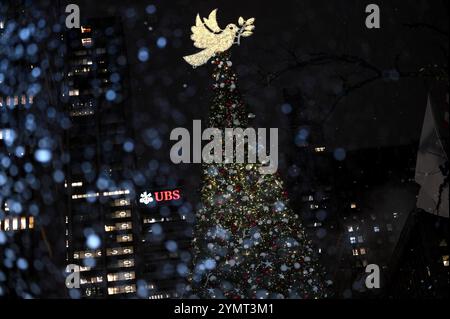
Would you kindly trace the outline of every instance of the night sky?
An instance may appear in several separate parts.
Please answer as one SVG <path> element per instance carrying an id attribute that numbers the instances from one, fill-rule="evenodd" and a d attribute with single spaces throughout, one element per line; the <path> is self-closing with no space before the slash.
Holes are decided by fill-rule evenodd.
<path id="1" fill-rule="evenodd" d="M 136 134 L 139 145 L 148 147 L 138 147 L 140 166 L 145 167 L 152 158 L 167 163 L 172 169 L 172 183 L 177 184 L 181 175 L 193 186 L 199 183 L 199 166 L 185 165 L 174 166 L 170 163 L 169 151 L 172 144 L 169 140 L 169 131 L 178 126 L 191 128 L 193 119 L 207 119 L 211 90 L 210 69 L 207 65 L 193 70 L 181 57 L 197 52 L 190 39 L 190 29 L 197 13 L 205 17 L 213 8 L 219 8 L 218 19 L 220 27 L 236 21 L 239 16 L 256 18 L 254 35 L 243 39 L 241 46 L 233 48 L 233 60 L 238 72 L 241 89 L 252 112 L 256 114 L 254 125 L 260 127 L 278 127 L 280 131 L 280 161 L 287 152 L 297 151 L 293 144 L 293 136 L 287 134 L 288 116 L 282 112 L 284 90 L 301 91 L 301 100 L 293 104 L 312 122 L 321 125 L 324 131 L 324 143 L 330 151 L 339 146 L 347 150 L 409 144 L 418 141 L 425 111 L 428 80 L 422 77 L 409 77 L 408 73 L 433 64 L 443 65 L 448 61 L 442 48 L 448 48 L 447 37 L 428 27 L 412 27 L 407 25 L 418 23 L 430 24 L 438 30 L 446 30 L 447 12 L 444 1 L 376 1 L 381 10 L 381 29 L 369 29 L 365 27 L 365 7 L 370 1 L 288 1 L 263 3 L 259 1 L 154 1 L 78 1 L 82 18 L 110 16 L 121 16 L 125 25 L 132 91 L 131 106 L 134 110 Z M 329 60 L 317 65 L 307 63 L 301 68 L 295 67 L 294 61 L 310 59 L 315 54 L 330 56 Z M 359 88 L 352 89 L 335 105 L 336 100 L 345 90 L 345 84 L 351 85 L 378 75 L 378 77 Z M 148 61 L 142 62 L 137 58 L 141 48 L 149 49 L 150 55 Z M 158 40 L 162 37 L 167 40 L 165 47 L 158 47 Z M 266 81 L 269 74 L 279 74 L 271 82 Z M 158 184 L 170 184 L 170 180 L 161 179 Z M 350 57 L 351 62 L 342 62 L 342 56 Z M 404 75 L 393 70 L 397 65 Z M 156 10 L 148 8 L 152 4 Z"/>

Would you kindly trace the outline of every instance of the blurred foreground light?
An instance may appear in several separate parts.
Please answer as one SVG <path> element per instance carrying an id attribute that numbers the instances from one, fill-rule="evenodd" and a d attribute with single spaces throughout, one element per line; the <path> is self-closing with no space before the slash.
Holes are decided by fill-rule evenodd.
<path id="1" fill-rule="evenodd" d="M 138 52 L 138 57 L 139 61 L 144 62 L 146 62 L 149 58 L 149 52 L 147 48 L 140 48 Z"/>
<path id="2" fill-rule="evenodd" d="M 100 245 L 101 242 L 99 237 L 95 234 L 90 234 L 88 237 L 86 242 L 87 246 L 91 249 L 97 249 Z"/>
<path id="3" fill-rule="evenodd" d="M 51 152 L 47 149 L 38 149 L 35 153 L 35 159 L 40 162 L 42 163 L 46 163 L 50 161 L 52 157 L 52 156 Z"/>

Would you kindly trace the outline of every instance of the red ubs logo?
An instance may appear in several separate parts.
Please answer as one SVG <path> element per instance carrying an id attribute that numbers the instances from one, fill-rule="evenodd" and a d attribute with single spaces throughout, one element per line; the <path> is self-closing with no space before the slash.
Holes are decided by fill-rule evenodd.
<path id="1" fill-rule="evenodd" d="M 158 202 L 176 200 L 180 199 L 181 195 L 180 196 L 180 192 L 179 188 L 174 190 L 159 191 L 152 193 L 147 193 L 146 191 L 140 194 L 140 198 L 139 202 L 144 204 L 146 205 L 154 201 Z"/>

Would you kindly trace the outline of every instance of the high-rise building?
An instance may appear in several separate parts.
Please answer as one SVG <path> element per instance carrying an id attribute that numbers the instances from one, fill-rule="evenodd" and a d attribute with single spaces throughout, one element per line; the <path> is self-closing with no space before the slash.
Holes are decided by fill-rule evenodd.
<path id="1" fill-rule="evenodd" d="M 73 29 L 66 34 L 67 46 L 65 80 L 63 94 L 66 112 L 70 116 L 71 124 L 65 135 L 65 149 L 70 158 L 66 167 L 67 213 L 65 217 L 66 231 L 67 263 L 80 266 L 80 287 L 81 297 L 133 296 L 136 291 L 136 252 L 139 242 L 139 217 L 136 209 L 131 180 L 135 163 L 131 125 L 128 73 L 125 40 L 120 19 L 116 18 L 105 18 L 86 21 L 79 29 Z"/>
<path id="2" fill-rule="evenodd" d="M 381 286 L 386 284 L 384 275 L 388 273 L 389 263 L 408 214 L 415 206 L 415 201 L 418 188 L 414 181 L 415 154 L 417 145 L 409 145 L 358 150 L 346 152 L 345 160 L 340 161 L 334 160 L 334 178 L 335 189 L 334 194 L 339 223 L 339 228 L 341 232 L 337 245 L 340 249 L 338 256 L 338 266 L 335 285 L 338 297 L 350 298 L 367 297 L 375 297 L 381 293 L 381 289 L 367 289 L 365 282 L 367 265 L 375 264 L 379 267 L 381 276 Z"/>
<path id="3" fill-rule="evenodd" d="M 141 247 L 139 249 L 140 277 L 139 287 L 147 285 L 147 291 L 143 295 L 152 299 L 177 298 L 182 296 L 190 262 L 190 248 L 192 232 L 188 222 L 189 216 L 183 206 L 186 202 L 184 192 L 181 188 L 152 191 L 145 190 L 141 191 L 140 208 L 142 227 Z"/>
<path id="4" fill-rule="evenodd" d="M 136 190 L 132 183 L 135 166 L 130 93 L 125 38 L 120 18 L 100 18 L 86 21 L 80 28 L 68 32 L 66 36 L 67 47 L 64 93 L 65 109 L 71 120 L 71 127 L 66 131 L 65 148 L 70 158 L 66 169 L 67 213 L 65 217 L 66 231 L 67 263 L 78 266 L 80 271 L 80 287 L 81 297 L 116 298 L 136 297 L 157 299 L 179 297 L 186 276 L 189 259 L 189 227 L 181 208 L 185 196 L 180 189 L 156 189 L 152 185 L 141 186 Z"/>
<path id="5" fill-rule="evenodd" d="M 355 150 L 346 150 L 342 148 L 330 148 L 324 138 L 321 125 L 310 119 L 310 114 L 304 109 L 301 91 L 296 89 L 284 90 L 285 102 L 292 106 L 289 118 L 292 138 L 298 149 L 289 159 L 288 178 L 292 202 L 298 213 L 302 214 L 304 225 L 321 257 L 321 262 L 327 272 L 327 278 L 333 281 L 332 290 L 336 298 L 351 298 L 379 296 L 381 289 L 368 290 L 365 285 L 366 265 L 377 264 L 380 268 L 382 276 L 388 273 L 389 262 L 407 215 L 414 208 L 417 186 L 414 181 L 414 168 L 417 148 L 416 144 Z"/>

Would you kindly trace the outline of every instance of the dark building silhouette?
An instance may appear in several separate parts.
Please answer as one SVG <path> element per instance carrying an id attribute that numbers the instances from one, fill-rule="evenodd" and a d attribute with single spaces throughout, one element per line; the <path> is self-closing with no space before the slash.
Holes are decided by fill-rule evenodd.
<path id="1" fill-rule="evenodd" d="M 321 257 L 320 261 L 326 272 L 326 278 L 333 282 L 331 288 L 336 298 L 352 298 L 377 297 L 383 292 L 379 289 L 367 289 L 365 285 L 366 274 L 365 269 L 368 264 L 377 264 L 382 274 L 387 273 L 392 254 L 407 216 L 414 207 L 418 188 L 414 181 L 414 173 L 417 150 L 417 144 L 354 150 L 330 149 L 324 138 L 321 125 L 311 120 L 307 110 L 303 106 L 303 100 L 301 92 L 295 89 L 284 90 L 284 99 L 291 107 L 289 122 L 292 139 L 299 150 L 289 155 L 288 182 L 291 201 L 297 213 L 301 214 L 304 224 Z"/>
<path id="2" fill-rule="evenodd" d="M 340 234 L 336 241 L 337 253 L 335 257 L 337 264 L 335 275 L 335 288 L 338 297 L 344 298 L 377 297 L 381 294 L 381 289 L 367 289 L 365 282 L 367 265 L 375 264 L 379 267 L 382 278 L 388 270 L 394 249 L 409 212 L 414 209 L 418 187 L 414 181 L 415 155 L 418 147 L 414 144 L 410 145 L 346 151 L 345 159 L 336 160 L 336 154 L 331 155 L 335 157 L 334 164 L 333 206 L 337 213 L 338 227 Z"/>
<path id="3" fill-rule="evenodd" d="M 448 241 L 449 227 L 448 218 L 438 216 L 430 214 L 422 210 L 418 209 L 411 212 L 409 215 L 397 245 L 396 245 L 392 259 L 389 266 L 390 270 L 386 279 L 386 286 L 383 292 L 386 297 L 397 299 L 407 298 L 434 299 L 438 298 L 440 299 L 449 298 L 449 292 L 450 276 L 449 269 L 449 254 Z"/>

